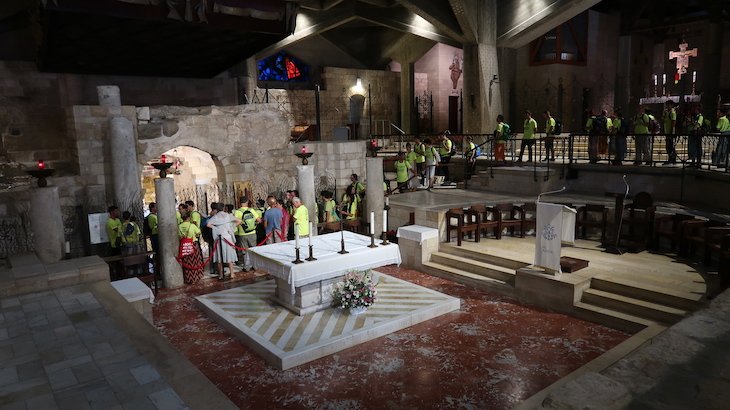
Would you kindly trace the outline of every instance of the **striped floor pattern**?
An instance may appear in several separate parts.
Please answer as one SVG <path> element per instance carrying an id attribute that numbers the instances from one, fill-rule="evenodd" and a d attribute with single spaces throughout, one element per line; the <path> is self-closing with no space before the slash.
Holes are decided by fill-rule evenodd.
<path id="1" fill-rule="evenodd" d="M 459 310 L 459 299 L 380 273 L 377 302 L 364 314 L 352 317 L 348 312 L 333 308 L 302 316 L 298 316 L 271 301 L 275 287 L 274 280 L 261 282 L 198 297 L 198 301 L 211 316 L 248 345 L 255 343 L 254 349 L 260 353 L 271 363 L 283 368 L 289 368 L 404 328 L 454 310 Z M 262 347 L 268 354 L 261 352 Z"/>

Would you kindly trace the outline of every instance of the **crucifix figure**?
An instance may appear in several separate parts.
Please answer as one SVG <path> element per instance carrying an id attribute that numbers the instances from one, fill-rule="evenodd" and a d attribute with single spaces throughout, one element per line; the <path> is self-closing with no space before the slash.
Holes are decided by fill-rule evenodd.
<path id="1" fill-rule="evenodd" d="M 697 47 L 691 50 L 687 50 L 688 44 L 683 42 L 684 43 L 679 44 L 679 51 L 669 51 L 669 59 L 676 59 L 676 63 L 677 71 L 675 74 L 675 84 L 681 79 L 681 76 L 687 72 L 687 68 L 689 64 L 689 57 L 697 57 L 698 53 Z"/>

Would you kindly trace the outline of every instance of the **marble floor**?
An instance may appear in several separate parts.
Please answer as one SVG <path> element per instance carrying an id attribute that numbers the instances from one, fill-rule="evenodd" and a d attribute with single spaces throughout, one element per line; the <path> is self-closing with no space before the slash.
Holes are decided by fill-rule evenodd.
<path id="1" fill-rule="evenodd" d="M 196 305 L 196 296 L 270 279 L 262 273 L 239 273 L 233 281 L 222 283 L 208 279 L 196 285 L 174 290 L 161 290 L 154 311 L 155 325 L 166 338 L 240 408 L 509 408 L 522 401 L 627 339 L 631 335 L 560 314 L 547 312 L 520 305 L 511 299 L 470 288 L 457 283 L 403 268 L 389 266 L 377 269 L 384 273 L 461 299 L 461 309 L 286 371 L 277 370 L 207 317 Z"/>

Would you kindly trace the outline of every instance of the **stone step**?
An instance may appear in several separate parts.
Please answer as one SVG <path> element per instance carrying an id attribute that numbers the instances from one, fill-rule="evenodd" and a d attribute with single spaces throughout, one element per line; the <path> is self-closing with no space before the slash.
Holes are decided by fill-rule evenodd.
<path id="1" fill-rule="evenodd" d="M 448 243 L 442 243 L 439 250 L 440 252 L 476 261 L 498 266 L 498 267 L 507 268 L 513 271 L 522 268 L 529 266 L 530 264 L 525 262 L 502 257 L 453 245 Z"/>
<path id="2" fill-rule="evenodd" d="M 433 262 L 448 266 L 482 276 L 498 280 L 510 284 L 514 284 L 515 278 L 515 270 L 496 265 L 477 261 L 469 258 L 441 252 L 436 252 L 431 255 L 431 262 Z"/>
<path id="3" fill-rule="evenodd" d="M 460 269 L 434 262 L 429 261 L 422 265 L 421 271 L 428 274 L 450 280 L 470 286 L 480 290 L 495 292 L 510 296 L 514 296 L 514 286 L 499 280 L 476 274 Z"/>
<path id="4" fill-rule="evenodd" d="M 581 300 L 583 302 L 640 317 L 654 321 L 668 324 L 675 323 L 682 319 L 688 312 L 683 310 L 617 294 L 589 288 L 584 291 Z"/>
<path id="5" fill-rule="evenodd" d="M 643 318 L 592 304 L 580 301 L 574 303 L 574 315 L 579 318 L 629 333 L 635 334 L 649 326 L 658 325 L 656 322 Z"/>
<path id="6" fill-rule="evenodd" d="M 701 307 L 703 304 L 701 300 L 703 295 L 666 288 L 631 280 L 626 278 L 597 275 L 591 279 L 591 288 L 642 300 L 682 310 L 693 311 Z"/>

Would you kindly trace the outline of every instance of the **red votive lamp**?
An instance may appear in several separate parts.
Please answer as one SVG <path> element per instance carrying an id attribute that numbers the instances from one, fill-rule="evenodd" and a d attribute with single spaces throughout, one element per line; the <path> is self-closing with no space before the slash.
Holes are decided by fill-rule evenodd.
<path id="1" fill-rule="evenodd" d="M 306 146 L 302 146 L 301 151 L 302 154 L 308 153 L 307 152 Z"/>
<path id="2" fill-rule="evenodd" d="M 371 145 L 372 147 L 376 147 L 377 145 L 377 141 L 375 139 L 371 139 Z"/>
<path id="3" fill-rule="evenodd" d="M 164 154 L 162 154 L 160 158 L 160 162 L 164 164 L 165 163 L 167 162 L 166 155 Z"/>
<path id="4" fill-rule="evenodd" d="M 37 166 L 39 170 L 41 170 L 45 169 L 46 166 L 43 160 L 38 160 L 37 162 Z"/>

